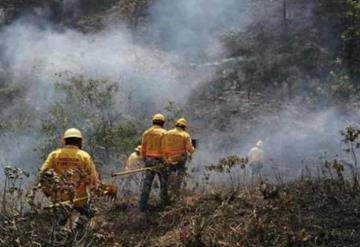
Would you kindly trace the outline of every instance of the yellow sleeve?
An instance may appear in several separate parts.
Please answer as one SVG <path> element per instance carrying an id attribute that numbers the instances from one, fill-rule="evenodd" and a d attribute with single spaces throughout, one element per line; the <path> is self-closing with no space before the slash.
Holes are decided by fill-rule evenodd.
<path id="1" fill-rule="evenodd" d="M 50 153 L 40 169 L 41 172 L 43 172 L 52 168 L 53 168 L 54 162 L 54 153 Z"/>

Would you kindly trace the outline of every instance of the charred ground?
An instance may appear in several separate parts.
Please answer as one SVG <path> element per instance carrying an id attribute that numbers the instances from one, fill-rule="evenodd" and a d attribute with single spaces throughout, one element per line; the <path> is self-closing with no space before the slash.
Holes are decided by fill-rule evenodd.
<path id="1" fill-rule="evenodd" d="M 115 204 L 100 202 L 96 203 L 99 211 L 85 237 L 77 242 L 72 242 L 76 246 L 340 246 L 357 246 L 360 237 L 359 230 L 360 217 L 358 207 L 360 200 L 358 190 L 349 183 L 337 179 L 305 178 L 300 180 L 275 186 L 263 183 L 255 187 L 243 188 L 214 189 L 205 193 L 187 192 L 162 211 L 154 207 L 150 213 L 140 213 L 135 206 L 136 198 L 120 198 Z M 52 246 L 51 241 L 52 214 L 45 212 L 27 214 L 2 221 L 1 232 L 1 246 Z"/>

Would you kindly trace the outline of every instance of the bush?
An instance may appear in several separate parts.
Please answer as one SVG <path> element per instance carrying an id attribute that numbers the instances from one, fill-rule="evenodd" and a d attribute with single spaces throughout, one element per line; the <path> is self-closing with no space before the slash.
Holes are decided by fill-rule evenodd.
<path id="1" fill-rule="evenodd" d="M 85 137 L 85 148 L 96 158 L 107 164 L 116 160 L 119 154 L 130 151 L 137 145 L 138 139 L 138 134 L 134 123 L 130 120 L 128 116 L 117 109 L 118 100 L 121 96 L 118 84 L 110 81 L 86 79 L 82 77 L 72 77 L 65 83 L 56 83 L 56 91 L 62 95 L 61 99 L 55 102 L 51 108 L 46 119 L 42 119 L 42 132 L 47 138 L 40 150 L 44 156 L 51 150 L 57 147 L 62 134 L 67 128 L 75 127 L 80 129 Z"/>

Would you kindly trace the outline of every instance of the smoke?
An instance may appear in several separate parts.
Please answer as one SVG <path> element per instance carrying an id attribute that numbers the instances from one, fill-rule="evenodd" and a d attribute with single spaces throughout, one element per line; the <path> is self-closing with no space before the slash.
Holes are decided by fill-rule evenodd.
<path id="1" fill-rule="evenodd" d="M 110 29 L 99 33 L 86 35 L 76 31 L 68 29 L 60 32 L 49 27 L 42 28 L 32 24 L 19 22 L 7 28 L 0 36 L 1 40 L 0 44 L 3 48 L 2 64 L 11 75 L 13 81 L 27 81 L 29 87 L 38 95 L 42 94 L 42 100 L 53 100 L 51 89 L 54 83 L 59 81 L 58 73 L 69 73 L 75 75 L 83 75 L 88 78 L 119 81 L 121 87 L 127 87 L 131 86 L 144 94 L 140 97 L 146 100 L 156 99 L 162 104 L 167 98 L 176 100 L 184 94 L 187 89 L 176 84 L 177 80 L 176 68 L 170 62 L 175 60 L 164 54 L 158 53 L 132 43 L 130 34 L 125 30 Z"/>
<path id="2" fill-rule="evenodd" d="M 161 40 L 163 48 L 191 58 L 196 61 L 212 55 L 219 55 L 224 52 L 218 42 L 220 37 L 224 31 L 233 28 L 241 30 L 247 26 L 251 21 L 250 10 L 250 1 L 246 0 L 230 0 L 226 1 L 216 0 L 201 0 L 195 1 L 191 0 L 173 1 L 159 0 L 151 7 L 150 12 L 154 19 L 152 32 L 154 36 Z"/>
<path id="3" fill-rule="evenodd" d="M 4 29 L 0 35 L 0 43 L 2 54 L 0 60 L 1 68 L 6 71 L 12 81 L 25 81 L 31 89 L 33 95 L 42 97 L 34 97 L 33 101 L 42 100 L 37 105 L 47 105 L 52 103 L 54 96 L 52 91 L 53 83 L 59 81 L 58 73 L 68 73 L 76 75 L 83 75 L 89 78 L 119 81 L 124 90 L 133 90 L 139 99 L 146 102 L 156 102 L 155 107 L 159 109 L 167 100 L 178 101 L 185 101 L 189 93 L 203 77 L 198 74 L 189 76 L 188 72 L 183 70 L 183 66 L 187 66 L 189 56 L 196 57 L 213 43 L 217 43 L 216 48 L 221 50 L 217 40 L 219 34 L 213 30 L 229 27 L 246 25 L 246 10 L 244 6 L 245 1 L 230 1 L 226 2 L 214 1 L 171 1 L 158 1 L 151 7 L 150 12 L 154 21 L 150 31 L 155 35 L 145 34 L 149 37 L 135 37 L 131 31 L 121 26 L 110 26 L 98 33 L 86 34 L 67 28 L 59 28 L 42 20 L 28 18 L 19 20 Z M 156 40 L 160 42 L 156 47 L 135 43 L 142 38 Z M 62 2 L 64 9 L 78 9 L 78 1 L 71 0 Z"/>
<path id="4" fill-rule="evenodd" d="M 354 111 L 352 115 L 345 113 L 340 113 L 338 109 L 334 107 L 325 110 L 317 111 L 310 111 L 298 105 L 290 105 L 267 124 L 260 126 L 256 131 L 256 133 L 252 133 L 250 139 L 256 142 L 256 138 L 263 139 L 266 144 L 266 150 L 269 156 L 276 160 L 277 159 L 290 165 L 300 164 L 303 159 L 310 158 L 315 159 L 326 156 L 330 159 L 334 159 L 336 155 L 341 155 L 343 151 L 342 138 L 340 134 L 340 130 L 344 130 L 346 126 L 359 120 L 359 115 Z"/>
<path id="5" fill-rule="evenodd" d="M 6 28 L 0 35 L 0 46 L 2 47 L 1 66 L 6 76 L 6 80 L 24 83 L 26 88 L 26 101 L 35 111 L 39 118 L 56 102 L 63 97 L 54 91 L 54 83 L 65 81 L 67 76 L 83 76 L 87 78 L 115 81 L 119 84 L 121 92 L 118 97 L 131 94 L 134 101 L 118 106 L 118 111 L 125 111 L 127 105 L 135 104 L 131 109 L 149 114 L 162 109 L 168 100 L 177 101 L 183 100 L 189 89 L 185 82 L 181 84 L 179 78 L 180 71 L 173 65 L 177 58 L 160 51 L 153 50 L 134 44 L 131 35 L 128 30 L 110 28 L 99 33 L 86 35 L 72 29 L 58 30 L 49 24 L 44 26 L 21 20 Z M 10 163 L 19 166 L 38 167 L 42 160 L 31 150 L 41 142 L 39 130 L 41 124 L 38 118 L 33 129 L 29 134 L 18 131 L 13 135 L 1 135 L 3 162 Z M 15 116 L 24 109 L 11 107 L 7 110 L 10 116 Z M 19 152 L 8 150 L 9 145 Z M 135 107 L 140 105 L 145 107 L 141 109 Z M 129 114 L 137 114 L 135 111 Z"/>
<path id="6" fill-rule="evenodd" d="M 0 35 L 0 45 L 1 49 L 0 68 L 6 72 L 6 81 L 26 82 L 29 92 L 31 103 L 38 106 L 45 107 L 52 104 L 56 98 L 52 89 L 55 82 L 61 81 L 58 75 L 82 75 L 88 78 L 109 80 L 119 82 L 121 89 L 127 92 L 131 92 L 137 100 L 155 106 L 149 112 L 161 109 L 166 101 L 170 100 L 181 103 L 185 102 L 188 95 L 198 84 L 205 79 L 202 74 L 188 71 L 188 61 L 208 52 L 208 47 L 213 47 L 219 55 L 224 51 L 218 41 L 220 34 L 215 31 L 233 27 L 245 27 L 248 21 L 246 5 L 249 1 L 230 1 L 224 2 L 216 0 L 211 1 L 157 1 L 149 10 L 153 22 L 151 32 L 139 37 L 134 35 L 131 31 L 120 25 L 109 26 L 100 32 L 87 34 L 68 28 L 59 27 L 43 20 L 27 17 L 19 20 L 3 29 Z M 79 1 L 73 0 L 67 0 L 62 2 L 64 10 L 69 10 L 79 9 Z M 159 42 L 156 46 L 144 44 L 141 40 L 149 40 Z"/>
<path id="7" fill-rule="evenodd" d="M 339 133 L 350 125 L 360 122 L 360 113 L 355 109 L 351 108 L 345 111 L 336 107 L 315 111 L 298 104 L 293 103 L 288 105 L 284 105 L 282 110 L 269 116 L 258 116 L 260 120 L 255 125 L 245 126 L 241 116 L 233 116 L 225 131 L 220 131 L 216 129 L 206 128 L 210 125 L 205 125 L 201 131 L 196 132 L 196 136 L 200 138 L 199 147 L 189 165 L 194 174 L 190 180 L 190 185 L 194 186 L 200 181 L 206 181 L 213 185 L 228 185 L 237 186 L 252 183 L 251 168 L 246 165 L 244 169 L 239 166 L 233 167 L 229 173 L 206 172 L 209 165 L 224 165 L 219 160 L 235 155 L 241 157 L 246 157 L 251 148 L 255 146 L 258 140 L 263 140 L 265 160 L 262 172 L 265 179 L 275 182 L 279 182 L 278 177 L 283 181 L 288 181 L 299 178 L 303 173 L 310 172 L 314 175 L 319 175 L 319 172 L 324 170 L 324 162 L 336 159 L 346 163 L 353 164 L 353 160 L 350 154 L 344 151 L 349 147 L 343 141 L 344 137 Z M 208 184 L 202 183 L 202 187 Z M 203 120 L 208 123 L 208 119 Z M 360 154 L 357 149 L 356 154 Z"/>
<path id="8" fill-rule="evenodd" d="M 0 35 L 0 67 L 3 72 L 1 80 L 8 82 L 19 82 L 25 84 L 26 92 L 24 103 L 29 105 L 39 115 L 46 113 L 47 109 L 61 98 L 54 90 L 54 83 L 65 81 L 68 76 L 82 76 L 86 78 L 115 81 L 119 84 L 121 92 L 118 97 L 125 95 L 132 95 L 132 101 L 124 104 L 132 105 L 131 110 L 141 112 L 149 115 L 156 111 L 161 111 L 169 100 L 181 105 L 185 102 L 190 92 L 196 88 L 211 72 L 204 75 L 193 70 L 189 72 L 188 60 L 194 60 L 200 53 L 206 54 L 201 50 L 205 47 L 215 47 L 220 55 L 223 51 L 218 42 L 218 33 L 212 33 L 215 28 L 237 25 L 244 26 L 242 14 L 246 14 L 243 8 L 239 9 L 239 1 L 230 1 L 226 4 L 219 1 L 201 1 L 197 3 L 190 1 L 177 2 L 159 1 L 149 10 L 154 21 L 152 27 L 153 35 L 139 36 L 120 24 L 109 26 L 99 32 L 85 34 L 73 29 L 59 26 L 50 22 L 45 18 L 27 16 L 19 19 L 2 29 Z M 2 148 L 3 161 L 15 165 L 29 167 L 38 167 L 41 161 L 32 150 L 40 140 L 38 131 L 41 124 L 37 118 L 30 127 L 23 133 L 18 132 L 11 136 L 2 135 L 0 139 L 7 146 Z M 62 1 L 63 11 L 76 15 L 80 14 L 79 1 Z M 14 116 L 22 110 L 15 107 L 10 107 L 6 110 Z M 8 150 L 9 145 L 15 147 L 20 152 L 15 152 Z M 126 106 L 118 105 L 121 111 L 130 110 Z M 149 44 L 141 40 L 153 40 Z M 169 14 L 176 13 L 175 17 Z M 133 115 L 137 112 L 128 112 Z M 226 15 L 226 19 L 221 18 Z"/>
<path id="9" fill-rule="evenodd" d="M 224 57 L 227 51 L 222 45 L 220 38 L 226 30 L 233 29 L 242 30 L 255 21 L 272 16 L 271 10 L 254 8 L 250 0 L 190 0 L 174 1 L 158 0 L 148 10 L 152 23 L 146 33 L 134 33 L 121 24 L 108 26 L 99 32 L 85 34 L 77 30 L 61 26 L 42 20 L 27 18 L 18 20 L 0 31 L 0 71 L 5 71 L 3 80 L 11 82 L 24 82 L 27 88 L 26 102 L 39 112 L 44 112 L 61 97 L 54 90 L 54 83 L 60 82 L 70 75 L 80 75 L 88 78 L 115 81 L 120 85 L 121 95 L 132 95 L 131 101 L 124 104 L 132 105 L 131 109 L 119 105 L 119 109 L 135 115 L 138 111 L 147 116 L 157 111 L 161 111 L 170 99 L 180 105 L 185 104 L 192 91 L 197 90 L 199 85 L 209 80 L 216 69 L 209 68 L 207 72 L 189 69 L 191 63 L 213 62 Z M 227 129 L 221 131 L 207 130 L 209 123 L 205 119 L 194 127 L 202 130 L 194 135 L 200 139 L 200 147 L 192 165 L 207 161 L 211 162 L 229 154 L 246 154 L 249 148 L 259 139 L 264 139 L 267 156 L 290 161 L 299 160 L 304 155 L 322 152 L 326 150 L 339 150 L 339 132 L 350 119 L 339 119 L 337 110 L 332 109 L 322 112 L 304 112 L 295 105 L 267 118 L 266 123 L 252 126 L 244 131 L 242 116 L 236 115 L 230 120 Z M 16 154 L 2 147 L 4 159 L 10 162 L 20 163 L 28 161 L 27 167 L 37 167 L 41 161 L 39 157 L 35 157 L 31 149 L 38 142 L 38 132 L 17 134 L 16 141 L 9 142 L 19 150 Z M 78 0 L 63 1 L 63 9 L 77 15 L 81 12 L 78 6 Z M 1 143 L 9 143 L 5 137 L 0 137 Z M 216 107 L 209 101 L 209 111 Z M 9 111 L 19 111 L 19 108 L 8 108 Z M 193 106 L 189 106 L 190 115 Z M 308 9 L 305 15 L 310 16 Z"/>
<path id="10" fill-rule="evenodd" d="M 360 114 L 356 109 L 350 108 L 346 111 L 337 107 L 331 107 L 327 109 L 315 110 L 310 110 L 306 106 L 302 106 L 298 104 L 284 105 L 282 110 L 269 116 L 258 116 L 258 121 L 249 128 L 246 127 L 240 116 L 234 116 L 227 128 L 224 132 L 208 129 L 202 131 L 199 136 L 204 139 L 199 142 L 203 144 L 200 157 L 197 162 L 201 163 L 205 160 L 208 165 L 223 157 L 234 155 L 246 156 L 251 148 L 255 145 L 258 140 L 263 140 L 266 162 L 271 166 L 281 166 L 298 171 L 304 168 L 304 165 L 308 165 L 307 161 L 312 162 L 318 166 L 325 160 L 339 159 L 350 162 L 350 156 L 344 151 L 346 147 L 340 132 L 350 125 L 360 122 Z"/>

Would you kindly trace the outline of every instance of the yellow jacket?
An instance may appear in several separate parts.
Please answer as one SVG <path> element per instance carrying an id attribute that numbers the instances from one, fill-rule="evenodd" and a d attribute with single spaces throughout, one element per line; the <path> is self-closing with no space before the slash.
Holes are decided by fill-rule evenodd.
<path id="1" fill-rule="evenodd" d="M 166 132 L 167 131 L 160 126 L 156 125 L 155 125 L 150 128 L 144 132 L 141 145 L 142 147 L 141 154 L 145 157 L 151 157 L 160 158 L 162 157 L 161 146 L 161 142 L 163 137 Z"/>
<path id="2" fill-rule="evenodd" d="M 131 170 L 141 168 L 143 166 L 142 161 L 142 156 L 137 153 L 138 152 L 133 152 L 129 157 L 126 164 L 126 170 Z"/>
<path id="3" fill-rule="evenodd" d="M 41 172 L 44 172 L 52 168 L 56 174 L 60 177 L 65 175 L 66 172 L 72 171 L 71 176 L 67 179 L 70 179 L 67 181 L 76 184 L 75 206 L 80 206 L 85 204 L 88 200 L 88 196 L 87 188 L 89 187 L 96 186 L 97 180 L 98 178 L 95 166 L 89 154 L 75 146 L 71 145 L 66 145 L 65 147 L 56 150 L 50 153 L 47 159 L 41 168 Z M 70 199 L 67 195 L 62 195 L 60 200 L 65 201 Z"/>
<path id="4" fill-rule="evenodd" d="M 173 129 L 168 131 L 165 135 L 162 140 L 162 152 L 164 156 L 170 163 L 174 163 L 178 161 L 183 160 L 186 158 L 187 153 L 193 153 L 194 151 L 190 134 L 184 130 L 180 128 L 175 128 Z"/>

